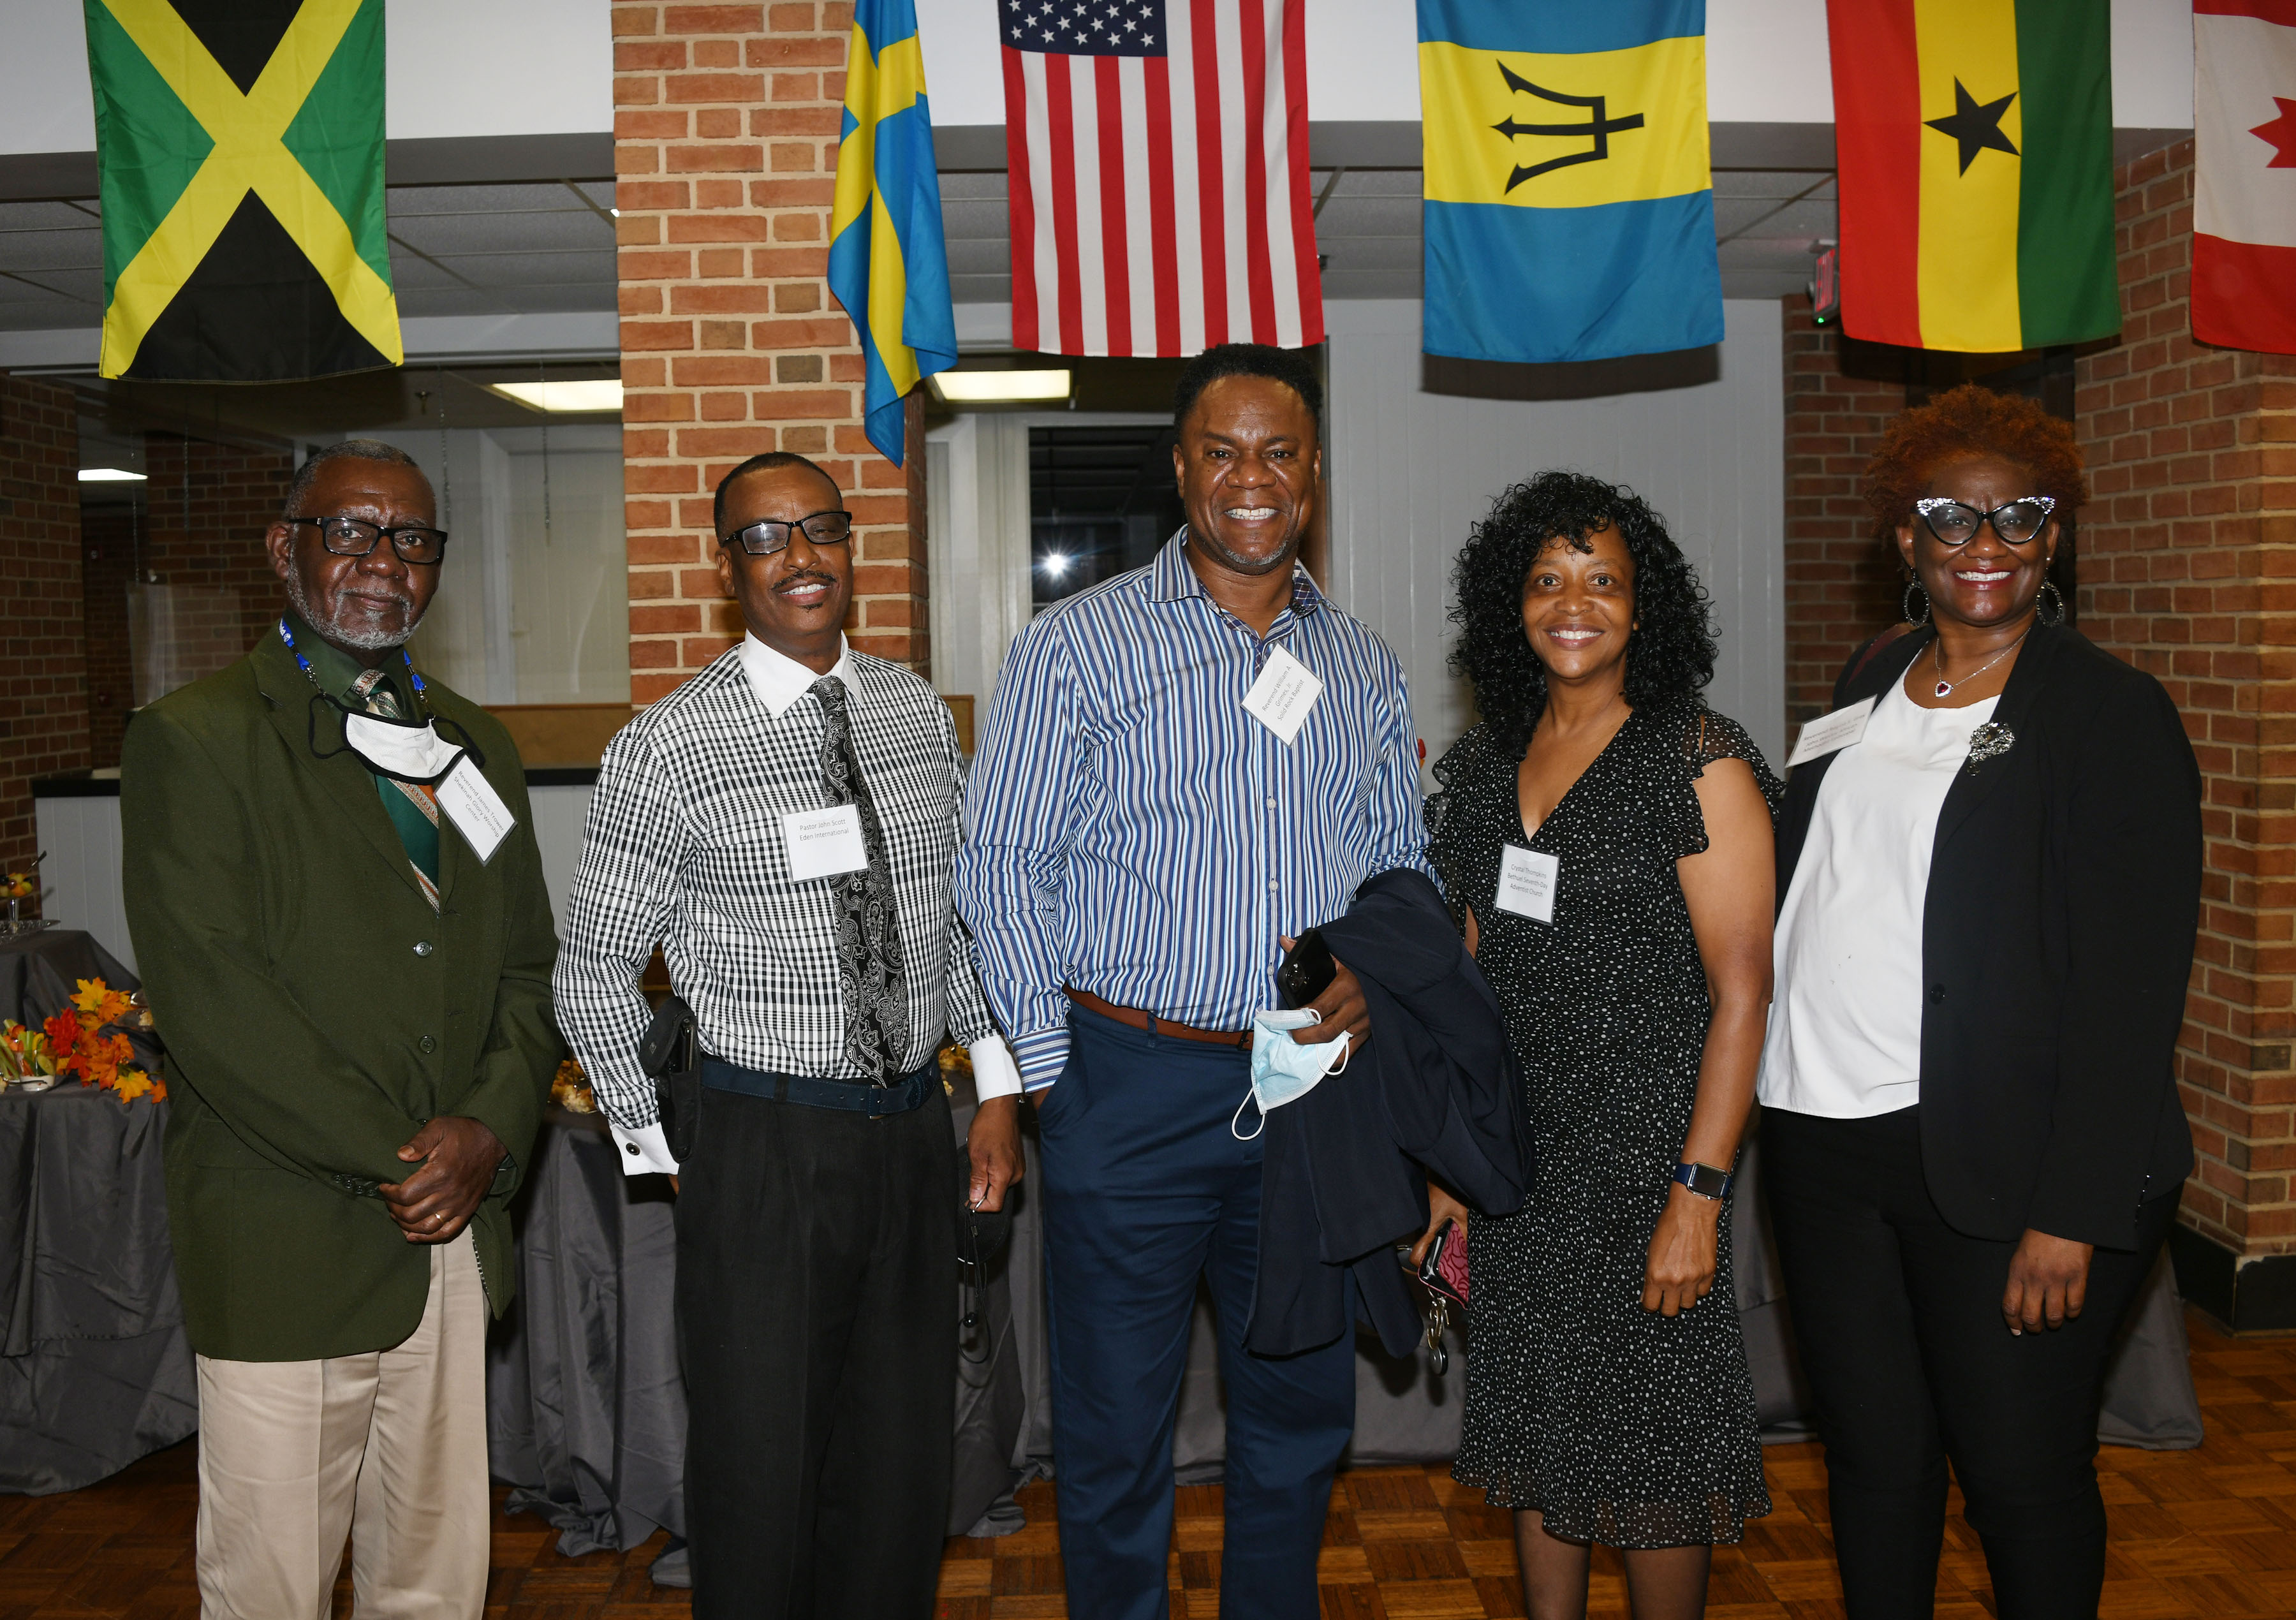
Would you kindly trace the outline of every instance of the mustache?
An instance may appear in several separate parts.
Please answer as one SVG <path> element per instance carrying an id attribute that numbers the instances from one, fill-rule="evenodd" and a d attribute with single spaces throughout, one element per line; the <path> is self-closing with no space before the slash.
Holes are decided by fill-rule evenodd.
<path id="1" fill-rule="evenodd" d="M 798 585 L 815 584 L 833 587 L 835 581 L 832 577 L 823 572 L 809 570 L 791 574 L 776 582 L 773 588 L 776 591 L 784 591 Z"/>

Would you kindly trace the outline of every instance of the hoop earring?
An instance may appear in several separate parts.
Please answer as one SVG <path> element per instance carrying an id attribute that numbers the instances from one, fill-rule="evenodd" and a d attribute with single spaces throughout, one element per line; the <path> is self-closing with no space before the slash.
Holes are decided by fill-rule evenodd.
<path id="1" fill-rule="evenodd" d="M 2037 600 L 2036 610 L 2038 622 L 2045 626 L 2054 626 L 2063 623 L 2067 615 L 2067 608 L 2062 593 L 2053 581 L 2045 578 Z M 2053 618 L 2046 610 L 2049 603 L 2054 603 L 2055 611 Z"/>
<path id="2" fill-rule="evenodd" d="M 1931 600 L 1926 590 L 1916 578 L 1909 580 L 1901 599 L 1902 615 L 1906 621 L 1916 626 L 1927 623 L 1931 616 Z M 1921 608 L 1918 616 L 1915 611 L 1913 603 L 1915 592 L 1921 593 Z"/>

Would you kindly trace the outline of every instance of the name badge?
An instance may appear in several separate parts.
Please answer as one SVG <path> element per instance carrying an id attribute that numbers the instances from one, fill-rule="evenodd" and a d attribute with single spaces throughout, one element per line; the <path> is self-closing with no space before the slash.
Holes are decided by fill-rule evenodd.
<path id="1" fill-rule="evenodd" d="M 1805 724 L 1787 760 L 1789 769 L 1859 741 L 1875 705 L 1875 699 L 1870 697 Z"/>
<path id="2" fill-rule="evenodd" d="M 1510 844 L 1503 847 L 1496 900 L 1498 909 L 1551 924 L 1556 889 L 1559 880 L 1559 857 Z"/>
<path id="3" fill-rule="evenodd" d="M 465 755 L 432 791 L 438 805 L 485 865 L 516 823 L 514 815 L 477 765 Z"/>
<path id="4" fill-rule="evenodd" d="M 1284 744 L 1290 746 L 1320 697 L 1324 683 L 1283 648 L 1273 648 L 1262 670 L 1243 700 L 1243 708 Z"/>
<path id="5" fill-rule="evenodd" d="M 845 804 L 822 810 L 789 813 L 781 817 L 784 843 L 792 879 L 800 881 L 847 873 L 865 868 L 869 862 L 856 806 Z"/>

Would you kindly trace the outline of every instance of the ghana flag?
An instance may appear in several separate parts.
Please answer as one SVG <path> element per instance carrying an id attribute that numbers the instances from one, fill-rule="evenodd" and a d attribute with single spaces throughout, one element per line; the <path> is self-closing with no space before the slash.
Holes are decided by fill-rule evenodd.
<path id="1" fill-rule="evenodd" d="M 102 376 L 239 382 L 311 378 L 399 364 L 402 353 L 384 225 L 384 0 L 84 0 L 101 175 L 105 301 L 100 370 Z"/>
<path id="2" fill-rule="evenodd" d="M 2082 341 L 2118 331 L 2120 315 L 2114 251 L 2109 6 L 2090 0 L 1828 0 L 1840 185 L 1842 328 L 1852 338 L 1931 349 L 1996 353 Z"/>

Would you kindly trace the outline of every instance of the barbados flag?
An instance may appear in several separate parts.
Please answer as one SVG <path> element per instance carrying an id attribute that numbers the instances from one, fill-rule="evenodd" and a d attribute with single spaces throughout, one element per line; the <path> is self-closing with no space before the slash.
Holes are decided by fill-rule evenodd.
<path id="1" fill-rule="evenodd" d="M 1694 348 L 1721 341 L 1724 325 L 1713 212 L 1707 120 L 1704 0 L 1418 0 L 1424 164 L 1424 350 L 1437 355 L 1521 363 L 1574 361 Z"/>
<path id="2" fill-rule="evenodd" d="M 914 0 L 860 0 L 855 10 L 832 212 L 827 277 L 832 292 L 854 323 L 865 361 L 865 430 L 871 443 L 897 466 L 904 460 L 905 397 L 922 378 L 955 365 L 957 355 L 937 173 Z"/>

